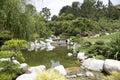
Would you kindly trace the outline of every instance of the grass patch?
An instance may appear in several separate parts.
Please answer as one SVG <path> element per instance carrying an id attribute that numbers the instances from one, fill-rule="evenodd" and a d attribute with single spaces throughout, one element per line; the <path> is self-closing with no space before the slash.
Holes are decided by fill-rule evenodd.
<path id="1" fill-rule="evenodd" d="M 93 38 L 89 38 L 85 40 L 88 41 L 92 43 L 94 43 L 98 41 L 102 41 L 106 43 L 109 42 L 118 35 L 120 34 L 120 32 L 116 32 L 116 33 L 108 35 L 103 35 L 99 37 Z"/>
<path id="2" fill-rule="evenodd" d="M 120 72 L 112 72 L 112 74 L 108 76 L 104 77 L 104 80 L 120 80 Z"/>
<path id="3" fill-rule="evenodd" d="M 46 70 L 48 71 L 38 72 L 35 80 L 68 80 L 65 78 L 66 77 L 62 75 L 56 71 L 52 70 Z"/>

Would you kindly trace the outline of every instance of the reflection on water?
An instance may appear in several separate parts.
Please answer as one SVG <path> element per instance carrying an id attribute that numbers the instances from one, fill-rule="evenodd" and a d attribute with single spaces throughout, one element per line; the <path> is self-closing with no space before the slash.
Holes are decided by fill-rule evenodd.
<path id="1" fill-rule="evenodd" d="M 58 61 L 55 62 L 54 60 L 49 61 L 51 62 L 51 68 L 53 68 L 60 65 L 60 62 Z"/>
<path id="2" fill-rule="evenodd" d="M 72 51 L 70 48 L 68 51 L 67 46 L 58 46 L 60 47 L 56 47 L 54 50 L 50 51 L 42 50 L 38 50 L 37 52 L 33 51 L 23 51 L 23 56 L 24 56 L 26 61 L 25 62 L 29 64 L 31 66 L 45 65 L 47 68 L 53 67 L 60 64 L 65 66 L 66 67 L 73 67 L 78 64 L 74 63 L 77 61 L 76 57 L 74 56 L 69 57 L 67 54 L 69 52 L 73 53 L 72 52 Z"/>

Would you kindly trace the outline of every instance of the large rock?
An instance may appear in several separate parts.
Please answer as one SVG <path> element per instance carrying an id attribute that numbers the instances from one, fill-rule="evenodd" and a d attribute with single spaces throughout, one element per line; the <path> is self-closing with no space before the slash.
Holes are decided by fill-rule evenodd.
<path id="1" fill-rule="evenodd" d="M 31 73 L 29 74 L 23 74 L 17 77 L 16 80 L 35 80 L 36 76 L 36 73 Z"/>
<path id="2" fill-rule="evenodd" d="M 26 72 L 28 70 L 28 66 L 27 63 L 24 63 L 20 64 L 20 69 L 21 69 Z"/>
<path id="3" fill-rule="evenodd" d="M 120 61 L 116 60 L 108 59 L 106 59 L 104 63 L 104 66 L 103 66 L 105 73 L 106 71 L 109 75 L 112 71 L 120 71 Z"/>
<path id="4" fill-rule="evenodd" d="M 28 74 L 23 74 L 17 77 L 16 80 L 35 80 L 37 72 L 39 71 L 43 71 L 47 68 L 43 65 L 39 65 L 41 66 L 37 66 L 28 68 L 28 72 L 29 71 L 31 72 Z M 23 65 L 22 63 L 20 67 L 22 68 L 28 65 L 25 63 Z"/>
<path id="5" fill-rule="evenodd" d="M 61 73 L 61 74 L 66 75 L 67 75 L 67 73 L 63 65 L 59 65 L 59 66 L 54 67 L 54 69 Z"/>
<path id="6" fill-rule="evenodd" d="M 77 59 L 81 61 L 83 61 L 88 57 L 86 57 L 84 52 L 81 52 L 77 53 Z"/>
<path id="7" fill-rule="evenodd" d="M 103 71 L 103 68 L 104 60 L 99 60 L 90 58 L 88 59 L 87 59 L 83 62 L 82 67 L 86 68 L 90 70 L 97 71 Z"/>
<path id="8" fill-rule="evenodd" d="M 37 66 L 28 68 L 28 71 L 33 72 L 43 71 L 47 69 L 46 68 L 44 65 L 39 65 L 41 66 Z"/>

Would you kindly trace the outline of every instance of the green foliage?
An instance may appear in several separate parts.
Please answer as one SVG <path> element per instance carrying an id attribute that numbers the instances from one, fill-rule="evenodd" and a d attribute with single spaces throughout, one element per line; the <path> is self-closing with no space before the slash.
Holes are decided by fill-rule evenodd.
<path id="1" fill-rule="evenodd" d="M 120 80 L 120 72 L 112 72 L 112 74 L 108 76 L 104 77 L 104 80 Z"/>
<path id="2" fill-rule="evenodd" d="M 0 58 L 10 58 L 13 54 L 14 56 L 15 52 L 5 51 L 0 51 Z"/>
<path id="3" fill-rule="evenodd" d="M 41 9 L 43 10 L 40 12 L 41 16 L 42 14 L 44 18 L 48 21 L 49 17 L 50 19 L 51 12 L 50 14 L 50 9 L 46 7 Z"/>
<path id="4" fill-rule="evenodd" d="M 6 39 L 11 39 L 12 38 L 12 34 L 8 31 L 1 31 L 0 34 L 0 38 L 5 40 Z"/>
<path id="5" fill-rule="evenodd" d="M 108 56 L 108 58 L 112 58 L 120 60 L 120 34 L 119 34 L 117 35 L 116 36 L 116 37 L 112 39 L 112 40 L 109 44 L 110 48 L 107 54 Z"/>
<path id="6" fill-rule="evenodd" d="M 40 36 L 38 37 L 42 37 L 45 36 L 46 38 L 47 32 L 49 35 L 49 31 L 47 31 L 46 24 L 45 25 L 45 20 L 40 13 L 36 12 L 36 11 L 35 7 L 31 4 L 26 4 L 26 0 L 6 0 L 8 1 L 1 0 L 2 5 L 1 3 L 0 6 L 0 30 L 2 31 L 6 31 L 6 30 L 10 31 L 13 35 L 14 38 L 24 39 L 29 40 L 34 38 L 33 35 L 33 34 L 37 33 L 36 34 Z"/>
<path id="7" fill-rule="evenodd" d="M 27 41 L 23 40 L 8 40 L 8 42 L 7 40 L 1 48 L 1 50 L 14 50 L 12 51 L 20 50 L 24 48 L 27 48 Z"/>
<path id="8" fill-rule="evenodd" d="M 84 47 L 86 47 L 86 48 L 91 46 L 93 44 L 91 42 L 87 41 L 83 43 Z"/>
<path id="9" fill-rule="evenodd" d="M 24 58 L 20 50 L 25 49 L 29 46 L 27 46 L 27 41 L 23 40 L 9 40 L 8 42 L 7 40 L 1 48 L 2 51 L 0 52 L 0 56 L 4 58 L 9 58 L 13 56 L 17 56 L 14 58 L 17 59 L 19 61 L 24 61 Z"/>
<path id="10" fill-rule="evenodd" d="M 14 58 L 14 59 L 20 62 L 24 61 L 25 60 L 21 52 L 21 50 L 27 48 L 27 41 L 23 40 L 10 40 L 8 41 L 7 41 L 3 44 L 5 45 L 2 45 L 0 53 L 0 58 L 10 58 L 10 60 L 6 61 L 0 61 L 0 67 L 4 69 L 1 69 L 0 72 L 0 80 L 13 80 L 13 78 L 15 78 L 17 74 L 21 74 L 22 72 L 22 71 L 19 67 L 20 65 L 19 64 L 15 64 L 13 61 L 13 56 Z"/>
<path id="11" fill-rule="evenodd" d="M 94 44 L 91 44 L 93 43 L 86 41 L 88 42 L 84 42 L 81 47 L 79 47 L 80 52 L 81 50 L 85 52 L 86 52 L 87 56 L 91 58 L 92 57 L 94 57 L 98 59 L 103 59 L 107 58 L 107 54 L 105 53 L 107 53 L 109 49 L 109 45 L 108 47 L 107 44 L 106 44 L 102 41 L 98 41 Z"/>
<path id="12" fill-rule="evenodd" d="M 5 62 L 0 62 L 0 67 L 4 68 L 1 70 L 0 71 L 0 80 L 13 80 L 16 76 L 19 72 L 19 74 L 22 73 L 22 70 L 19 69 L 19 66 L 12 62 L 8 61 L 3 61 Z"/>
<path id="13" fill-rule="evenodd" d="M 104 45 L 104 42 L 102 41 L 98 41 L 94 43 L 97 45 Z"/>
<path id="14" fill-rule="evenodd" d="M 46 70 L 48 71 L 38 72 L 35 80 L 68 80 L 65 78 L 66 77 L 56 71 L 52 70 Z"/>

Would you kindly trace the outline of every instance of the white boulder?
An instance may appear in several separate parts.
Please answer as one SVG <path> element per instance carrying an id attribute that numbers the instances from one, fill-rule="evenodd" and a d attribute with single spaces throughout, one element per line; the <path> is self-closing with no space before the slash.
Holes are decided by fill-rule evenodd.
<path id="1" fill-rule="evenodd" d="M 48 42 L 46 44 L 47 51 L 50 51 L 54 49 L 55 47 L 50 44 L 52 43 Z"/>
<path id="2" fill-rule="evenodd" d="M 84 52 L 79 52 L 77 55 L 77 59 L 81 61 L 84 61 L 87 57 L 87 55 L 86 57 Z"/>
<path id="3" fill-rule="evenodd" d="M 31 73 L 29 74 L 23 74 L 17 77 L 16 80 L 35 80 L 36 76 L 36 73 Z"/>
<path id="4" fill-rule="evenodd" d="M 108 59 L 106 59 L 104 63 L 104 66 L 103 66 L 105 73 L 106 71 L 109 75 L 112 71 L 120 71 L 120 61 L 116 60 Z"/>
<path id="5" fill-rule="evenodd" d="M 76 75 L 68 75 L 65 77 L 70 78 L 76 78 L 78 76 Z"/>
<path id="6" fill-rule="evenodd" d="M 29 70 L 28 69 L 28 65 L 26 63 L 22 63 L 21 65 L 20 63 L 20 69 L 21 69 L 25 71 Z"/>
<path id="7" fill-rule="evenodd" d="M 59 65 L 59 66 L 54 67 L 54 69 L 61 73 L 63 75 L 67 75 L 67 73 L 63 65 Z"/>
<path id="8" fill-rule="evenodd" d="M 44 65 L 39 65 L 41 66 L 37 66 L 28 68 L 28 71 L 33 72 L 43 71 L 47 69 L 46 68 Z"/>
<path id="9" fill-rule="evenodd" d="M 72 53 L 68 53 L 67 56 L 69 56 L 69 57 L 73 55 Z"/>
<path id="10" fill-rule="evenodd" d="M 14 64 L 16 64 L 20 65 L 20 62 L 16 60 L 12 60 Z"/>
<path id="11" fill-rule="evenodd" d="M 44 41 L 40 41 L 41 46 L 45 46 L 46 44 Z"/>
<path id="12" fill-rule="evenodd" d="M 100 60 L 89 58 L 90 59 L 85 59 L 87 60 L 83 61 L 82 67 L 86 68 L 90 70 L 97 71 L 103 71 L 103 68 L 104 60 Z"/>
<path id="13" fill-rule="evenodd" d="M 0 61 L 10 61 L 10 58 L 1 58 Z"/>
<path id="14" fill-rule="evenodd" d="M 54 41 L 50 38 L 45 40 L 47 41 L 45 42 L 49 42 L 52 43 Z"/>

